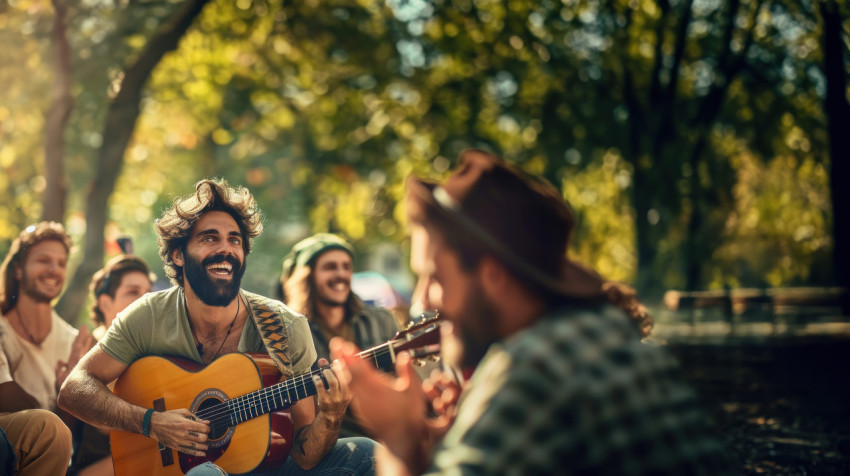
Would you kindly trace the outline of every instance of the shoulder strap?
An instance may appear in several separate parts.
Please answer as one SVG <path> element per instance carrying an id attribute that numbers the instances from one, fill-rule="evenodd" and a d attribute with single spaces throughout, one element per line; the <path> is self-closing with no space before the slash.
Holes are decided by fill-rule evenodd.
<path id="1" fill-rule="evenodd" d="M 264 299 L 259 299 L 246 293 L 245 296 L 251 309 L 252 316 L 268 353 L 281 373 L 288 378 L 292 377 L 291 362 L 287 353 L 289 345 L 286 331 L 278 308 L 270 306 L 273 301 Z"/>

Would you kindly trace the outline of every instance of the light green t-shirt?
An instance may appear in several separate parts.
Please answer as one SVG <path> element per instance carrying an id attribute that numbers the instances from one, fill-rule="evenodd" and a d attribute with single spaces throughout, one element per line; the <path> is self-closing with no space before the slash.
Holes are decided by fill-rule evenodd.
<path id="1" fill-rule="evenodd" d="M 120 313 L 98 345 L 109 355 L 126 366 L 141 358 L 149 355 L 180 357 L 203 363 L 194 342 L 185 305 L 184 291 L 181 287 L 175 286 L 166 290 L 147 294 L 133 303 Z M 281 323 L 287 338 L 287 354 L 291 367 L 291 375 L 299 375 L 309 371 L 317 357 L 308 323 L 305 317 L 293 311 L 280 302 L 242 290 L 240 294 L 244 302 L 249 303 L 250 317 L 245 322 L 238 346 L 239 352 L 266 352 L 266 348 L 256 326 L 253 307 L 255 303 L 275 310 L 280 317 Z"/>

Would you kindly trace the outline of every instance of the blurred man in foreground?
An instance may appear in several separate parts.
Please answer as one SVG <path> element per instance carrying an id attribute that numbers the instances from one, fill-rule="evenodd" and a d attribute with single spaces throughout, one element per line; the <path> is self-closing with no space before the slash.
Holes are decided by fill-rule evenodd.
<path id="1" fill-rule="evenodd" d="M 420 386 L 406 357 L 398 358 L 396 381 L 378 374 L 354 356 L 356 347 L 337 338 L 331 342 L 332 355 L 341 359 L 340 370 L 354 394 L 353 408 L 373 429 L 385 448 L 379 450 L 379 470 L 385 474 L 636 474 L 717 474 L 728 470 L 720 445 L 712 437 L 692 391 L 680 380 L 676 361 L 662 349 L 640 342 L 652 326 L 644 309 L 628 287 L 608 281 L 567 258 L 568 241 L 574 226 L 574 214 L 555 188 L 480 150 L 465 151 L 455 172 L 441 185 L 410 179 L 407 203 L 411 229 L 411 267 L 419 277 L 418 290 L 426 309 L 436 309 L 451 322 L 454 336 L 462 343 L 462 367 L 475 368 L 472 378 L 459 390 L 444 375 Z M 428 411 L 422 391 L 431 399 Z"/>

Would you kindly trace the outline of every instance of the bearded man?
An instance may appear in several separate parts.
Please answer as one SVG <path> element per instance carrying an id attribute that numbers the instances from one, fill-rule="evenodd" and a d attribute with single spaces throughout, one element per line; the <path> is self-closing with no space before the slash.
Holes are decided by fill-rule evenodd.
<path id="1" fill-rule="evenodd" d="M 558 190 L 540 178 L 530 176 L 496 156 L 480 150 L 465 151 L 455 172 L 440 185 L 414 178 L 409 181 L 407 203 L 411 229 L 411 267 L 419 278 L 417 292 L 426 308 L 439 310 L 462 348 L 461 368 L 475 368 L 470 380 L 457 389 L 442 375 L 421 386 L 410 367 L 410 357 L 398 356 L 396 381 L 379 374 L 355 356 L 355 345 L 336 339 L 330 343 L 333 357 L 341 358 L 339 371 L 355 395 L 353 407 L 385 445 L 378 454 L 378 468 L 385 474 L 706 474 L 729 474 L 728 460 L 700 410 L 696 396 L 681 379 L 676 361 L 663 349 L 640 341 L 652 326 L 646 312 L 630 288 L 607 280 L 568 257 L 567 251 L 576 218 Z M 432 399 L 427 407 L 422 393 Z"/>
<path id="2" fill-rule="evenodd" d="M 300 376 L 327 362 L 318 362 L 306 320 L 280 302 L 239 289 L 252 241 L 262 232 L 261 214 L 252 195 L 244 187 L 232 187 L 222 180 L 201 180 L 196 184 L 194 193 L 178 198 L 156 223 L 160 256 L 173 287 L 163 291 L 147 294 L 120 313 L 106 334 L 83 359 L 61 389 L 59 404 L 87 422 L 100 428 L 138 433 L 154 439 L 161 445 L 192 457 L 205 458 L 212 442 L 210 421 L 199 417 L 185 408 L 160 411 L 132 404 L 109 391 L 105 385 L 117 378 L 137 359 L 150 355 L 177 356 L 207 365 L 230 352 L 266 352 L 283 364 L 284 377 Z M 287 475 L 323 470 L 332 471 L 343 468 L 353 474 L 365 474 L 372 470 L 373 442 L 364 438 L 338 441 L 339 428 L 351 397 L 347 388 L 328 370 L 317 370 L 325 381 L 323 386 L 314 376 L 318 398 L 302 398 L 291 406 L 293 434 L 292 450 L 284 463 L 270 470 L 256 468 L 252 474 Z M 274 315 L 275 336 L 281 341 L 281 355 L 272 355 L 257 321 Z M 220 469 L 208 462 L 193 468 L 193 474 L 221 474 Z M 271 435 L 273 446 L 283 435 Z M 267 434 L 257 444 L 269 442 Z"/>
<path id="3" fill-rule="evenodd" d="M 353 246 L 335 234 L 318 233 L 295 244 L 284 261 L 281 282 L 287 306 L 307 317 L 318 355 L 322 358 L 329 358 L 328 342 L 334 337 L 341 337 L 354 342 L 362 349 L 372 348 L 391 340 L 398 330 L 396 321 L 392 314 L 386 310 L 367 305 L 351 290 L 354 250 Z M 341 428 L 341 436 L 368 436 L 370 432 L 354 419 L 348 412 Z"/>

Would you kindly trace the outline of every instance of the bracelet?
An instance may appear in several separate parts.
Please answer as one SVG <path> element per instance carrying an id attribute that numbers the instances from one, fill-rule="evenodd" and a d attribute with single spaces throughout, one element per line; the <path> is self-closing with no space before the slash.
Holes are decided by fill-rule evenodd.
<path id="1" fill-rule="evenodd" d="M 150 437 L 150 433 L 151 417 L 155 410 L 152 408 L 146 411 L 143 418 L 142 427 L 142 434 L 146 437 Z"/>

